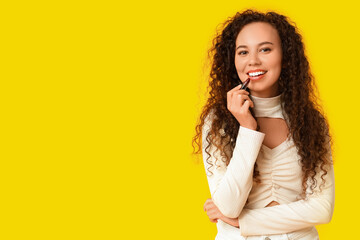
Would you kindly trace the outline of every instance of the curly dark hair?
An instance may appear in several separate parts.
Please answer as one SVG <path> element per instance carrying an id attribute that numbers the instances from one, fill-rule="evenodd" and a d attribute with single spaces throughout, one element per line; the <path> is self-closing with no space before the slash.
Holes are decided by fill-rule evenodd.
<path id="1" fill-rule="evenodd" d="M 333 164 L 329 155 L 331 151 L 331 139 L 327 120 L 317 100 L 317 92 L 313 77 L 310 71 L 309 63 L 305 55 L 304 47 L 301 36 L 298 31 L 295 24 L 289 21 L 287 17 L 274 12 L 263 13 L 248 9 L 234 16 L 223 23 L 222 29 L 213 40 L 213 45 L 207 53 L 211 61 L 210 80 L 208 88 L 210 96 L 202 110 L 199 121 L 195 129 L 196 133 L 192 141 L 195 154 L 200 154 L 202 149 L 202 132 L 206 117 L 211 114 L 213 116 L 209 133 L 206 138 L 208 145 L 204 152 L 208 152 L 212 144 L 220 151 L 221 160 L 228 166 L 236 143 L 236 138 L 240 125 L 227 108 L 227 92 L 240 82 L 234 63 L 235 53 L 235 42 L 238 34 L 245 25 L 254 22 L 263 22 L 271 24 L 277 31 L 281 40 L 282 54 L 282 68 L 278 82 L 284 111 L 288 117 L 289 133 L 292 137 L 300 157 L 303 174 L 302 187 L 303 191 L 302 195 L 304 198 L 308 184 L 307 180 L 310 179 L 310 188 L 313 193 L 317 185 L 315 177 L 316 173 L 322 171 L 320 189 L 325 183 L 324 177 L 327 173 L 326 166 Z M 253 176 L 255 180 L 259 174 L 255 166 Z M 212 168 L 213 164 L 209 161 L 210 155 L 206 161 Z"/>

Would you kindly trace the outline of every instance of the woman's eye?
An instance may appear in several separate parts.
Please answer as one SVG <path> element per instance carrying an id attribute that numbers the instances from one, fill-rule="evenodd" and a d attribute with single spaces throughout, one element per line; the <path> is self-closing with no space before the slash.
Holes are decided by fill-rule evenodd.
<path id="1" fill-rule="evenodd" d="M 237 54 L 242 55 L 244 55 L 248 52 L 246 51 L 241 51 Z"/>
<path id="2" fill-rule="evenodd" d="M 260 50 L 263 52 L 267 52 L 272 50 L 269 48 L 265 48 Z"/>

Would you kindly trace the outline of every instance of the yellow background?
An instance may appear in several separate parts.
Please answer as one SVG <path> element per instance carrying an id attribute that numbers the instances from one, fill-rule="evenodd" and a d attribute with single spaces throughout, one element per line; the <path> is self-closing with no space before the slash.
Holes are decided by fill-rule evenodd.
<path id="1" fill-rule="evenodd" d="M 358 31 L 360 7 L 354 2 L 344 0 L 333 3 L 326 1 L 190 1 L 9 1 L 0 3 L 1 42 L 0 89 L 1 107 L 0 188 L 1 199 L 0 220 L 0 239 L 215 239 L 216 228 L 203 211 L 203 204 L 210 195 L 202 162 L 197 163 L 192 154 L 191 141 L 198 116 L 205 99 L 206 75 L 205 56 L 218 25 L 239 11 L 252 7 L 262 10 L 274 10 L 289 16 L 297 25 L 303 36 L 312 70 L 317 80 L 321 98 L 329 119 L 335 142 L 334 151 L 336 186 L 335 212 L 331 223 L 318 227 L 321 239 L 351 239 L 357 236 L 360 211 L 358 206 L 359 148 L 357 139 L 360 134 L 358 124 L 359 85 L 358 69 L 360 52 Z"/>

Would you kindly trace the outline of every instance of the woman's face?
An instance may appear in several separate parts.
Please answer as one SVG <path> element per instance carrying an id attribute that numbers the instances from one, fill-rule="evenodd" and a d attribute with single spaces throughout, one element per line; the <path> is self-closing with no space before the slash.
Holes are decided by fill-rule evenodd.
<path id="1" fill-rule="evenodd" d="M 248 86 L 252 95 L 259 97 L 273 97 L 279 95 L 278 86 L 278 79 L 281 73 L 282 57 L 281 41 L 277 31 L 274 27 L 267 23 L 261 22 L 256 22 L 245 25 L 239 33 L 236 39 L 235 62 L 237 73 L 242 82 L 243 82 L 250 77 L 250 82 Z"/>

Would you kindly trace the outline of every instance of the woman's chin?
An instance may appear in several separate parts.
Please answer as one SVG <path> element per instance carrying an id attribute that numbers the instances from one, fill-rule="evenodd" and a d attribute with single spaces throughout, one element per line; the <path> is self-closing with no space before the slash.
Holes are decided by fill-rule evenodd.
<path id="1" fill-rule="evenodd" d="M 250 83 L 248 87 L 251 95 L 261 97 L 271 97 L 279 95 L 278 89 L 279 90 L 277 82 L 271 85 L 272 84 L 267 84 L 265 85 L 264 83 L 256 82 L 250 82 Z"/>

